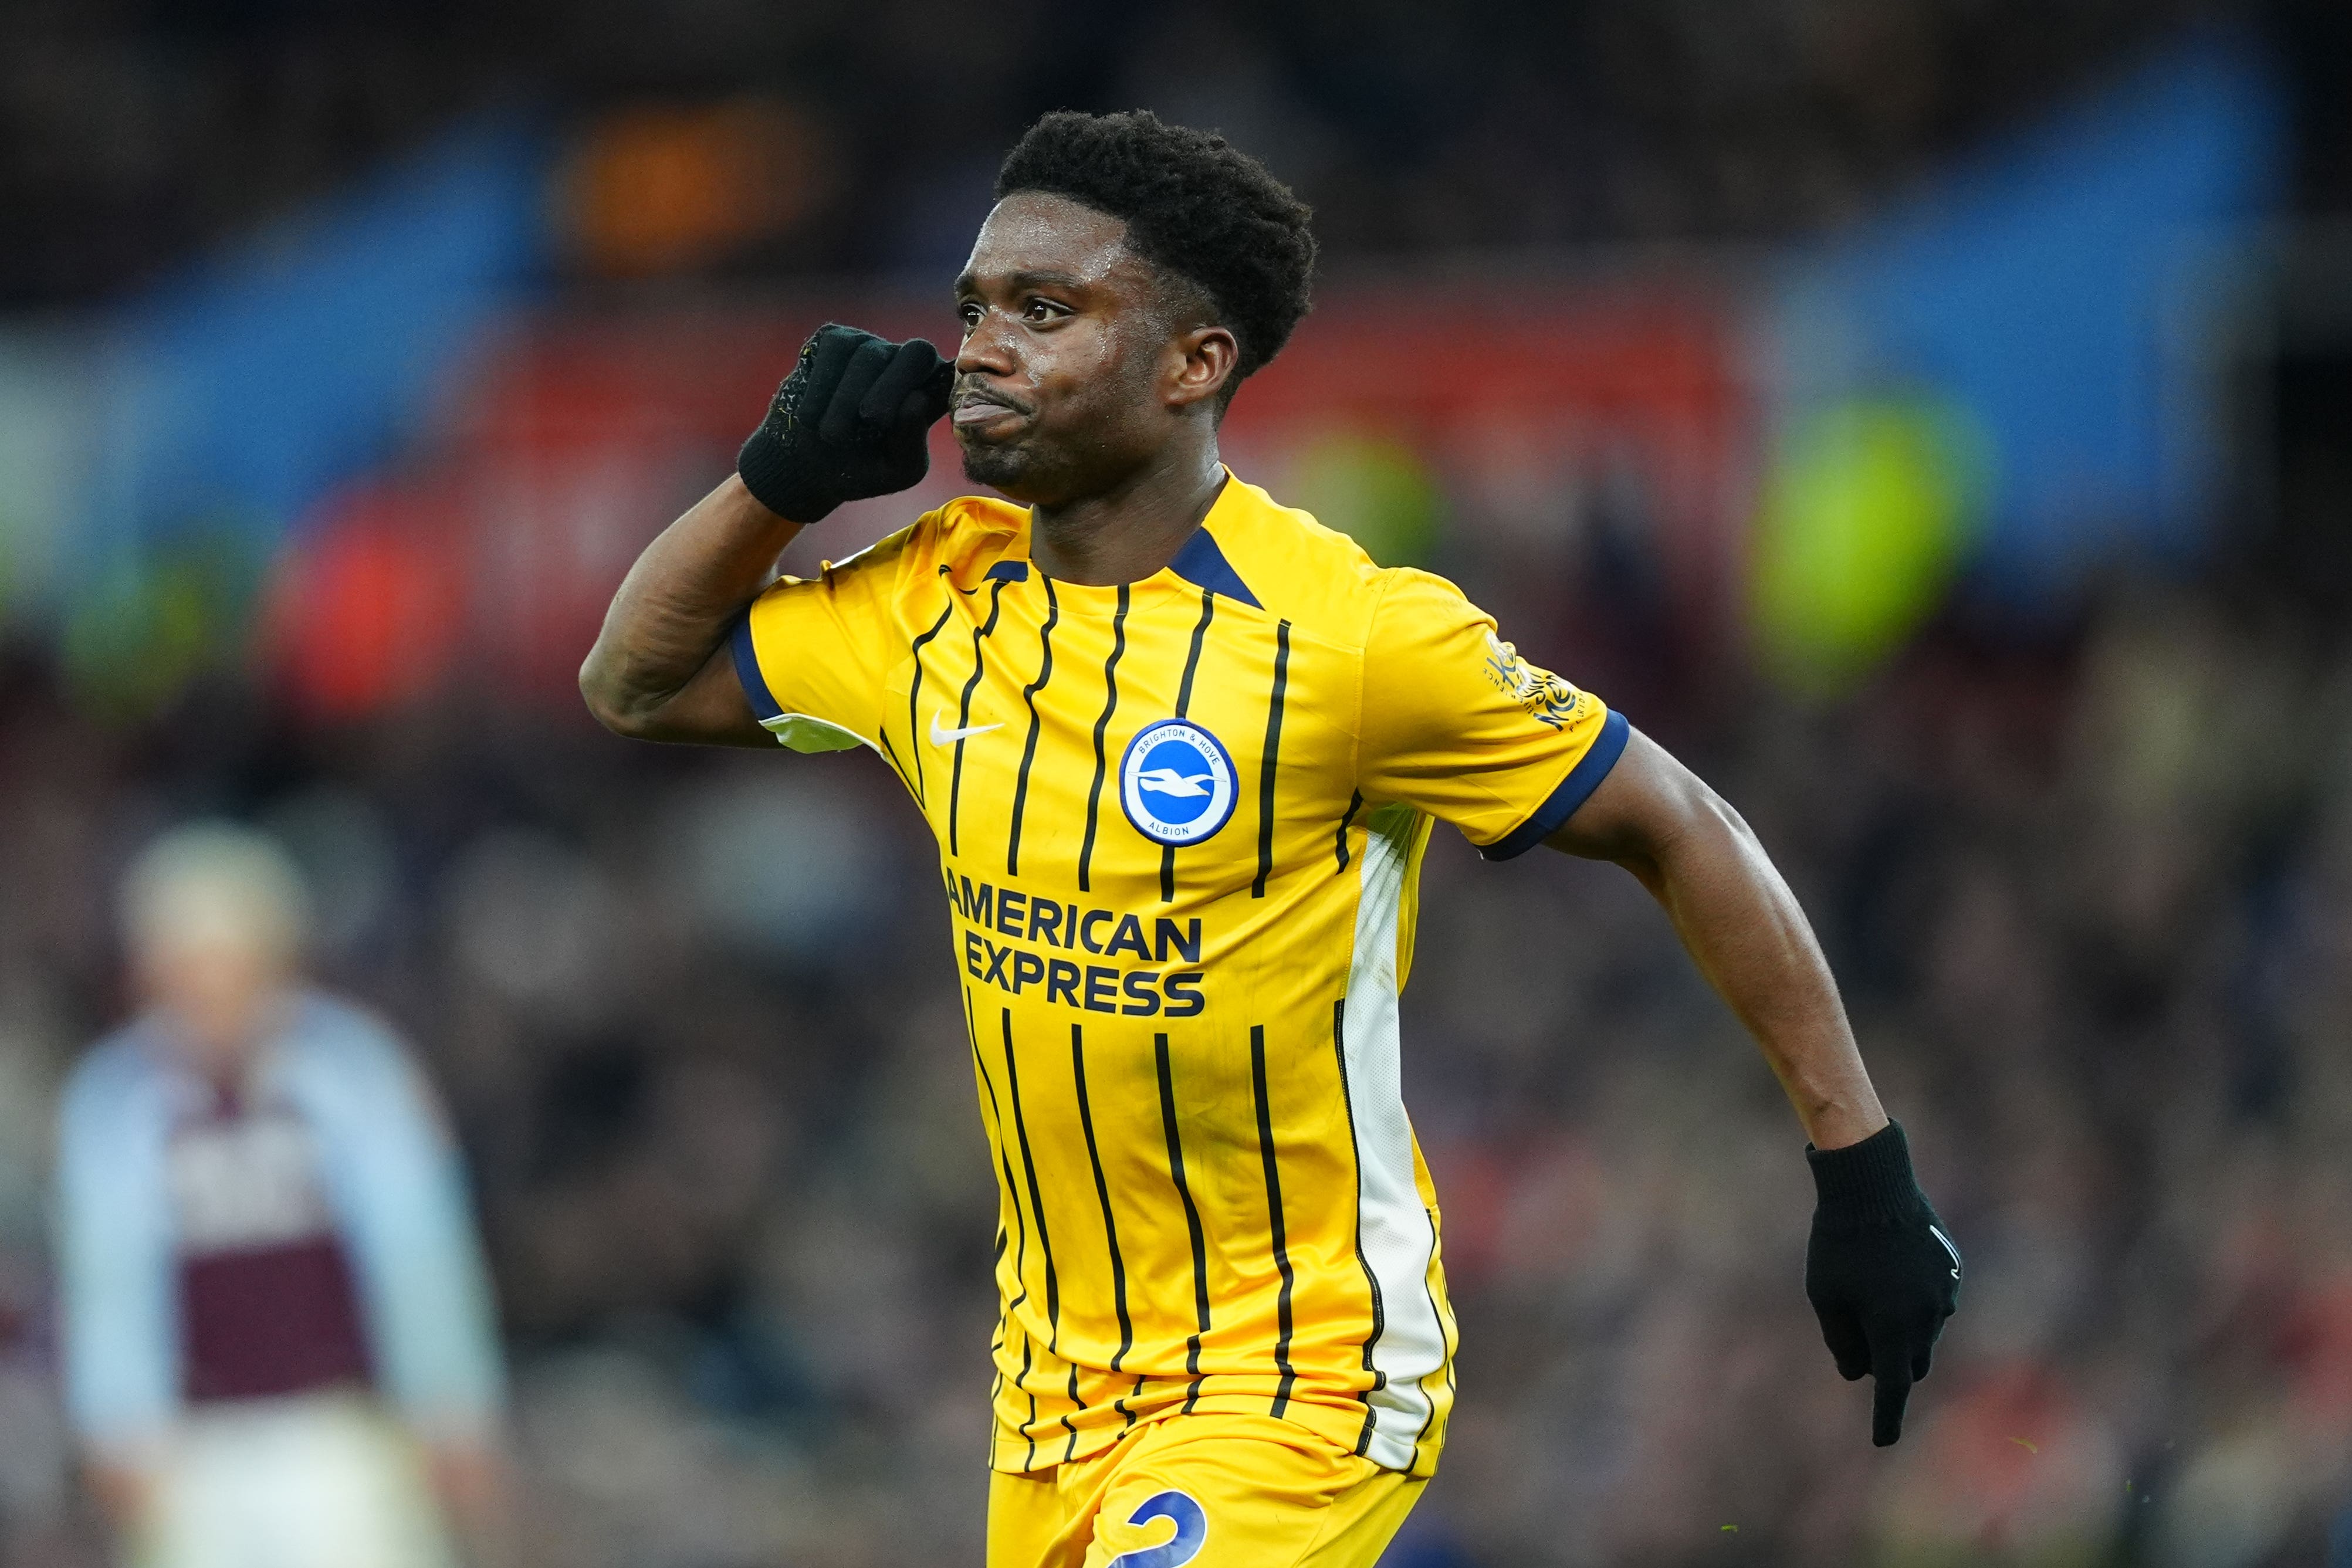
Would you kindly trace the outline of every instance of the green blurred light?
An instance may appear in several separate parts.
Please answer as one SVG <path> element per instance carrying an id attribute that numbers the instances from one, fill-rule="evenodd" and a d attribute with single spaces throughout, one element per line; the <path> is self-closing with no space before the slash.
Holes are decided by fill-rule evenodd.
<path id="1" fill-rule="evenodd" d="M 1938 607 L 1982 522 L 1988 476 L 1984 443 L 1962 411 L 1930 397 L 1882 397 L 1843 402 L 1806 416 L 1788 434 L 1768 476 L 1757 525 L 1751 581 L 1756 624 L 1766 665 L 1780 682 L 1803 695 L 1827 698 L 1849 690 L 1900 645 Z"/>
<path id="2" fill-rule="evenodd" d="M 1286 503 L 1308 511 L 1325 525 L 1347 533 L 1381 566 L 1415 566 L 1426 561 L 1443 520 L 1440 491 L 1418 453 L 1402 443 L 1355 431 L 1337 431 L 1309 440 L 1293 454 L 1282 496 Z"/>
<path id="3" fill-rule="evenodd" d="M 241 663 L 251 651 L 255 631 L 252 620 L 264 565 L 246 538 L 231 531 L 185 536 L 101 575 L 69 601 L 59 643 L 65 678 L 78 707 L 95 716 L 126 722 L 146 717 L 171 703 L 201 674 Z"/>

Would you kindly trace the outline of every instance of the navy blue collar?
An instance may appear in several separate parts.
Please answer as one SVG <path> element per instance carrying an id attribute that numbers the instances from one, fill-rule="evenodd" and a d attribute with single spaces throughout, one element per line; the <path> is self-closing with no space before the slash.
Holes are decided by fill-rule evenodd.
<path id="1" fill-rule="evenodd" d="M 1169 563 L 1169 569 L 1194 585 L 1256 608 L 1264 607 L 1235 571 L 1205 526 L 1197 528 Z M 994 563 L 983 573 L 983 579 L 1009 582 L 1024 582 L 1030 575 L 1030 564 L 1026 559 L 1004 559 Z"/>
<path id="2" fill-rule="evenodd" d="M 1228 597 L 1255 608 L 1263 608 L 1259 601 L 1238 575 L 1206 527 L 1198 527 L 1168 565 L 1173 572 L 1204 590 Z"/>

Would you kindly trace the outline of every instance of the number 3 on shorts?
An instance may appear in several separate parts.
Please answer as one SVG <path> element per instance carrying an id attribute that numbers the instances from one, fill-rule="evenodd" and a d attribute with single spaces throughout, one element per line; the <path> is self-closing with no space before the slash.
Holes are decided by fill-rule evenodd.
<path id="1" fill-rule="evenodd" d="M 1160 1492 L 1144 1500 L 1129 1517 L 1128 1523 L 1139 1526 L 1158 1518 L 1171 1519 L 1176 1527 L 1171 1539 L 1156 1545 L 1123 1552 L 1109 1563 L 1108 1568 L 1179 1568 L 1193 1560 L 1204 1544 L 1208 1528 L 1204 1511 L 1195 1500 L 1184 1492 L 1171 1490 Z"/>

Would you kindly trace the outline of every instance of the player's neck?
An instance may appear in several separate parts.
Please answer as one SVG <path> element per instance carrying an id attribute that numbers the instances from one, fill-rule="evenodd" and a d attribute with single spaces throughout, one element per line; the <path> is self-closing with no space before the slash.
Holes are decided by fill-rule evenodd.
<path id="1" fill-rule="evenodd" d="M 1031 559 L 1041 572 L 1077 585 L 1110 586 L 1141 580 L 1166 566 L 1205 517 L 1226 479 L 1213 439 L 1205 447 L 1171 455 L 1171 461 L 1145 465 L 1108 492 L 1050 507 L 1041 504 L 1032 508 Z"/>

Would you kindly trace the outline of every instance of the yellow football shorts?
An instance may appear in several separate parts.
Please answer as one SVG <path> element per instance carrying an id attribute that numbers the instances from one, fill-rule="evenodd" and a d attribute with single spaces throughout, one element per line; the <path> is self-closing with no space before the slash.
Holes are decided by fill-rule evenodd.
<path id="1" fill-rule="evenodd" d="M 1290 1423 L 1263 1416 L 1199 1413 L 1168 1417 L 1136 1427 L 1111 1448 L 1083 1459 L 1026 1473 L 996 1472 L 991 1482 L 987 1568 L 1371 1568 L 1418 1499 L 1426 1481 L 1385 1469 Z"/>

